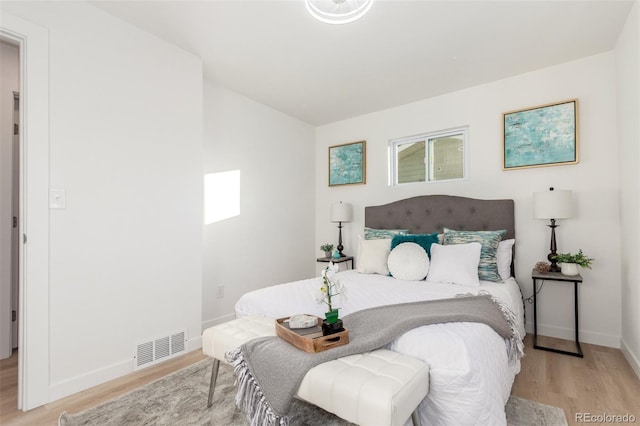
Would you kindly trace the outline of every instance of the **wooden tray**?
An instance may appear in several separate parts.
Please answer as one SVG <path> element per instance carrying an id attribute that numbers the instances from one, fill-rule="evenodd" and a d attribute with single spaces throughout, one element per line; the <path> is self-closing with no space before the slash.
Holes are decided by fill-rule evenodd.
<path id="1" fill-rule="evenodd" d="M 299 349 L 309 353 L 315 353 L 323 351 L 349 343 L 348 330 L 325 336 L 322 335 L 322 319 L 317 317 L 317 326 L 310 329 L 290 329 L 287 323 L 284 322 L 291 317 L 276 319 L 275 329 L 276 335 Z"/>

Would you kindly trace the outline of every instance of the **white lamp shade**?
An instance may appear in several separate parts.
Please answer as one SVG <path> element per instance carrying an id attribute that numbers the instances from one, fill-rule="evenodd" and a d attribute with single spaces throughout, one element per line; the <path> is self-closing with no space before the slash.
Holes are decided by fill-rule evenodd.
<path id="1" fill-rule="evenodd" d="M 560 219 L 571 218 L 573 211 L 573 199 L 571 190 L 552 190 L 554 191 L 535 192 L 533 195 L 533 217 L 536 219 Z"/>
<path id="2" fill-rule="evenodd" d="M 331 206 L 331 222 L 350 222 L 352 219 L 352 208 L 351 204 L 347 203 L 340 202 L 338 203 L 333 203 Z"/>

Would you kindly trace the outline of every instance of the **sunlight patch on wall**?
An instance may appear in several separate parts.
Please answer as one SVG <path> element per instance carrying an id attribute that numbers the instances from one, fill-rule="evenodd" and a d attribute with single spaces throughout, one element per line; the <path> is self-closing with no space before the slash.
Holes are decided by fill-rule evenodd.
<path id="1" fill-rule="evenodd" d="M 233 170 L 225 172 L 212 173 L 204 175 L 204 216 L 205 224 L 210 224 L 240 215 L 240 170 Z"/>

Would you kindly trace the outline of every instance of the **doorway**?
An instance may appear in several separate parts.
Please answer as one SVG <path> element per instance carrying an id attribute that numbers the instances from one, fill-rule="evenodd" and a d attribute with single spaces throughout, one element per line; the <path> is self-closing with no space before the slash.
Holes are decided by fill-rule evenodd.
<path id="1" fill-rule="evenodd" d="M 20 173 L 19 168 L 20 148 L 19 137 L 20 75 L 19 46 L 0 39 L 0 72 L 2 76 L 0 83 L 0 146 L 0 294 L 2 294 L 0 310 L 0 359 L 9 358 L 18 347 L 19 254 L 19 232 L 18 221 L 20 217 L 19 204 L 19 189 Z"/>
<path id="2" fill-rule="evenodd" d="M 19 298 L 19 228 L 18 223 L 20 216 L 20 135 L 20 46 L 6 41 L 0 40 L 0 129 L 0 295 L 0 313 L 0 359 L 6 359 L 11 365 L 15 365 L 16 372 L 9 375 L 9 379 L 2 390 L 2 401 L 14 401 L 17 407 L 18 393 L 18 382 L 10 378 L 17 377 Z"/>
<path id="3" fill-rule="evenodd" d="M 13 101 L 13 92 L 19 92 L 18 147 L 17 153 L 19 158 L 18 183 L 19 192 L 17 206 L 18 264 L 18 308 L 16 312 L 18 347 L 17 407 L 26 411 L 49 402 L 49 250 L 48 196 L 49 178 L 49 33 L 45 27 L 3 11 L 0 23 L 0 41 L 19 48 L 19 88 L 10 91 L 9 102 Z M 3 293 L 0 302 L 0 316 L 13 318 L 13 309 L 4 301 L 11 298 Z M 13 233 L 13 211 L 8 218 L 12 235 Z M 10 109 L 8 119 L 13 120 L 13 104 Z M 0 327 L 0 334 L 11 328 Z M 1 79 L 6 77 L 3 69 Z M 5 291 L 0 284 L 0 291 Z"/>

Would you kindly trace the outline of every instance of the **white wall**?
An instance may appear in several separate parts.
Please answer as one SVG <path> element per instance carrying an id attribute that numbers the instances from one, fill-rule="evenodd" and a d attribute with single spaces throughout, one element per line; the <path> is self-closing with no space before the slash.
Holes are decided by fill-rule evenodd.
<path id="1" fill-rule="evenodd" d="M 50 86 L 50 187 L 66 189 L 67 209 L 50 211 L 49 316 L 40 315 L 41 326 L 49 328 L 49 399 L 52 400 L 132 371 L 135 344 L 186 328 L 189 350 L 199 347 L 201 317 L 202 189 L 202 79 L 200 60 L 87 4 L 73 2 L 3 3 L 4 10 L 47 28 L 49 32 Z"/>
<path id="2" fill-rule="evenodd" d="M 13 212 L 12 189 L 14 182 L 12 170 L 13 150 L 13 92 L 20 92 L 19 65 L 19 52 L 18 47 L 5 42 L 0 42 L 0 197 L 0 334 L 0 359 L 9 357 L 12 353 L 11 275 L 12 267 L 12 220 Z"/>
<path id="3" fill-rule="evenodd" d="M 616 110 L 614 60 L 612 52 L 599 55 L 402 106 L 319 127 L 317 131 L 316 157 L 316 245 L 326 241 L 335 241 L 335 227 L 327 220 L 330 203 L 341 200 L 354 204 L 354 221 L 345 226 L 345 252 L 353 255 L 357 247 L 356 234 L 362 233 L 364 207 L 422 194 L 447 194 L 489 199 L 510 198 L 515 200 L 517 246 L 516 273 L 525 298 L 532 294 L 530 272 L 537 261 L 545 260 L 548 253 L 550 234 L 546 221 L 532 220 L 531 193 L 552 187 L 574 190 L 577 215 L 572 219 L 559 221 L 557 232 L 559 252 L 581 249 L 596 260 L 592 270 L 583 270 L 584 283 L 580 290 L 580 322 L 581 341 L 618 347 L 620 334 L 620 252 L 618 190 L 618 146 L 616 142 Z M 502 171 L 502 113 L 508 111 L 572 98 L 579 98 L 580 163 L 575 165 Z M 470 177 L 462 182 L 414 184 L 391 188 L 387 184 L 387 147 L 390 139 L 462 125 L 470 125 Z M 327 187 L 327 146 L 363 139 L 367 140 L 367 185 L 335 188 Z M 546 284 L 539 300 L 539 333 L 573 339 L 573 314 L 572 285 Z M 532 310 L 528 304 L 527 315 L 528 328 L 532 329 Z"/>
<path id="4" fill-rule="evenodd" d="M 315 211 L 314 206 L 314 127 L 210 82 L 204 81 L 204 167 L 205 174 L 239 169 L 241 173 L 241 212 L 239 216 L 205 226 L 203 262 L 203 326 L 207 327 L 233 317 L 235 303 L 243 293 L 259 288 L 313 276 Z M 224 298 L 216 298 L 216 286 L 224 286 Z"/>
<path id="5" fill-rule="evenodd" d="M 620 149 L 620 183 L 621 229 L 622 296 L 622 315 L 621 346 L 623 352 L 640 378 L 640 310 L 640 286 L 640 175 L 638 168 L 640 161 L 640 152 L 638 148 L 640 137 L 640 85 L 638 81 L 640 73 L 640 4 L 636 2 L 621 33 L 615 50 L 617 93 L 618 101 L 617 106 Z"/>

